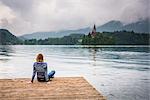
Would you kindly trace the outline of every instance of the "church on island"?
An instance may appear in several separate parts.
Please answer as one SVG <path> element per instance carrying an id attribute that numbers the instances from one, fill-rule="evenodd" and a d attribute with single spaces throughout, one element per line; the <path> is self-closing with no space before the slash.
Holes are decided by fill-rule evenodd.
<path id="1" fill-rule="evenodd" d="M 88 36 L 92 36 L 90 37 L 95 38 L 96 34 L 96 25 L 94 23 L 94 26 L 91 33 L 90 31 L 88 35 Z"/>

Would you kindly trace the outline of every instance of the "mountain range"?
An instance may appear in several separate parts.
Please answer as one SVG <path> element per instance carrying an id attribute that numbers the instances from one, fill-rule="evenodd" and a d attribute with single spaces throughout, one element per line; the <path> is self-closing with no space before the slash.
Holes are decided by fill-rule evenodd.
<path id="1" fill-rule="evenodd" d="M 144 34 L 134 33 L 132 30 L 131 32 L 125 31 L 105 32 L 97 32 L 96 37 L 94 38 L 92 38 L 90 34 L 86 35 L 82 34 L 70 34 L 70 35 L 59 38 L 54 38 L 42 39 L 36 40 L 38 39 L 30 39 L 24 40 L 24 41 L 20 39 L 11 33 L 6 29 L 0 29 L 0 45 L 33 45 L 73 45 L 77 44 L 96 45 L 101 44 L 99 45 L 106 44 L 122 45 L 126 44 L 125 45 L 133 44 L 131 45 L 149 45 L 149 34 Z M 83 43 L 82 41 L 83 39 Z"/>
<path id="2" fill-rule="evenodd" d="M 120 31 L 124 30 L 129 31 L 133 31 L 137 33 L 150 33 L 149 19 L 144 19 L 146 20 L 141 20 L 136 22 L 124 25 L 122 22 L 113 20 L 106 23 L 102 25 L 98 26 L 97 27 L 97 32 L 105 32 L 103 31 L 108 32 Z M 20 36 L 20 38 L 25 39 L 44 39 L 49 37 L 52 38 L 56 38 L 56 37 L 58 38 L 72 34 L 88 34 L 92 29 L 89 27 L 84 28 L 75 30 L 66 30 L 55 32 L 57 31 L 45 32 L 36 32 L 31 34 L 27 34 Z"/>
<path id="3" fill-rule="evenodd" d="M 106 31 L 109 32 L 120 31 L 124 30 L 129 31 L 134 31 L 136 33 L 149 33 L 150 32 L 149 28 L 150 28 L 149 24 L 150 24 L 148 19 L 144 20 L 142 20 L 137 22 L 124 25 L 122 22 L 118 21 L 111 21 L 101 26 L 99 26 L 97 27 L 97 31 L 100 32 Z"/>

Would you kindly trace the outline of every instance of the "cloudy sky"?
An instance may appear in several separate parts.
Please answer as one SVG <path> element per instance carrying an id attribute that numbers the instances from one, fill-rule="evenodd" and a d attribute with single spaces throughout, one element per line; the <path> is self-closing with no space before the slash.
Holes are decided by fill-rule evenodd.
<path id="1" fill-rule="evenodd" d="M 11 31 L 13 34 L 18 35 L 26 34 L 39 31 L 57 31 L 67 29 L 76 29 L 85 27 L 89 27 L 93 26 L 94 22 L 97 25 L 101 25 L 111 20 L 117 20 L 121 21 L 125 24 L 133 22 L 135 22 L 142 19 L 149 18 L 149 13 L 148 9 L 150 0 L 0 0 L 0 28 L 5 28 Z"/>

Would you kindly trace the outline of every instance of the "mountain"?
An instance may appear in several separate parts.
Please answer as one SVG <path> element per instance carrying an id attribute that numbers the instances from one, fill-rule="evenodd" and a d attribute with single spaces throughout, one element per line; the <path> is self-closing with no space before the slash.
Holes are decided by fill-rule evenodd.
<path id="1" fill-rule="evenodd" d="M 149 19 L 144 19 L 146 20 L 141 20 L 134 23 L 126 24 L 128 25 L 122 25 L 124 24 L 119 21 L 111 21 L 101 26 L 97 27 L 97 31 L 100 32 L 104 32 L 105 31 L 109 32 L 120 31 L 124 30 L 129 31 L 133 31 L 137 33 L 150 33 L 150 29 L 149 31 L 150 28 L 149 23 L 150 25 Z"/>
<path id="2" fill-rule="evenodd" d="M 118 21 L 112 20 L 114 21 L 109 21 L 109 22 L 101 26 L 97 27 L 97 32 L 103 32 L 104 31 L 111 32 L 120 30 L 123 26 L 123 24 L 119 21 Z"/>
<path id="3" fill-rule="evenodd" d="M 137 33 L 150 33 L 150 29 L 149 31 L 150 28 L 149 23 L 150 25 L 149 19 L 144 19 L 146 20 L 141 20 L 134 23 L 126 24 L 128 25 L 123 25 L 123 23 L 122 22 L 113 20 L 106 23 L 102 25 L 97 27 L 97 32 L 105 32 L 103 31 L 108 32 L 120 31 L 124 30 L 129 31 L 133 31 Z M 39 39 L 52 38 L 56 38 L 56 37 L 58 38 L 72 34 L 88 34 L 92 29 L 91 30 L 88 26 L 87 28 L 85 28 L 74 30 L 67 30 L 55 32 L 56 31 L 50 32 L 36 32 L 31 34 L 27 34 L 20 37 L 20 38 L 29 39 Z"/>
<path id="4" fill-rule="evenodd" d="M 38 39 L 53 38 L 60 38 L 64 36 L 66 36 L 72 34 L 84 34 L 89 32 L 90 30 L 90 28 L 89 27 L 85 28 L 76 30 L 67 30 L 55 32 L 56 31 L 50 32 L 36 32 L 31 34 L 27 34 L 19 37 L 19 38 L 28 39 Z"/>
<path id="5" fill-rule="evenodd" d="M 7 45 L 16 44 L 20 44 L 23 42 L 21 40 L 7 30 L 5 29 L 0 29 L 0 45 Z"/>
<path id="6" fill-rule="evenodd" d="M 122 30 L 131 31 L 133 30 L 134 32 L 139 33 L 150 33 L 150 25 L 149 27 L 150 24 L 149 19 L 145 19 L 147 20 L 142 20 L 137 22 L 126 25 L 121 28 Z"/>

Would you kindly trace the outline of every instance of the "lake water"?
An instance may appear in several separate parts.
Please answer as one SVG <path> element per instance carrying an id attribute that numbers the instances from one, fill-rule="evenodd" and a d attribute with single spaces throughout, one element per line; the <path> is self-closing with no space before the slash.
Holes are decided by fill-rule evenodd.
<path id="1" fill-rule="evenodd" d="M 107 100 L 149 100 L 150 98 L 150 60 L 150 56 L 149 47 L 145 46 L 83 46 L 73 45 L 69 46 L 65 45 L 37 45 L 29 46 L 31 45 L 26 46 L 22 45 L 10 46 L 4 46 L 0 45 L 0 78 L 31 78 L 32 74 L 32 66 L 38 53 L 42 53 L 45 57 L 45 61 L 48 62 L 48 70 L 56 69 L 56 76 L 82 76 L 89 82 L 99 91 L 109 99 Z"/>

